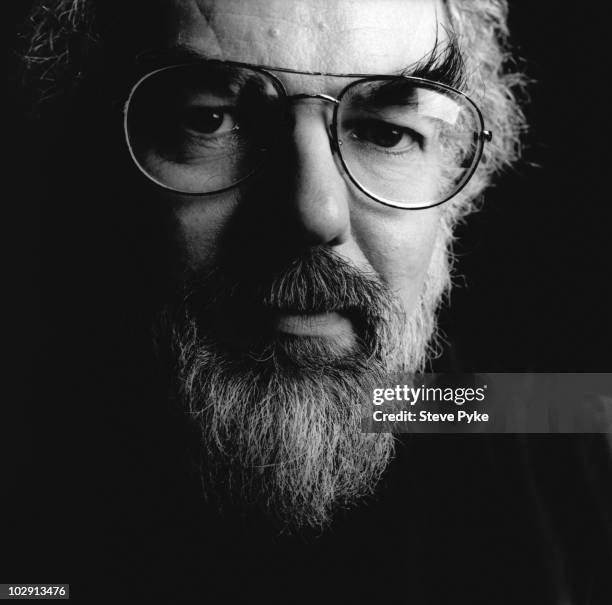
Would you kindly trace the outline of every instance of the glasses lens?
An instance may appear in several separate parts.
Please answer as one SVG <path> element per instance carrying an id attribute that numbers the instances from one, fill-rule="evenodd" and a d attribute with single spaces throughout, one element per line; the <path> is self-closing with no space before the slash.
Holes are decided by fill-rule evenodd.
<path id="1" fill-rule="evenodd" d="M 338 137 L 341 143 L 340 152 L 347 171 L 356 184 L 369 195 L 397 206 L 410 208 L 434 205 L 447 199 L 459 190 L 471 176 L 480 155 L 482 123 L 479 113 L 463 95 L 432 84 L 421 83 L 404 78 L 358 82 L 348 89 L 342 97 L 337 116 Z"/>
<path id="2" fill-rule="evenodd" d="M 162 69 L 145 76 L 132 91 L 126 112 L 126 134 L 132 155 L 142 171 L 158 184 L 180 192 L 202 194 L 223 190 L 238 183 L 259 168 L 271 143 L 270 115 L 279 95 L 272 80 L 254 70 L 214 64 L 184 65 Z"/>

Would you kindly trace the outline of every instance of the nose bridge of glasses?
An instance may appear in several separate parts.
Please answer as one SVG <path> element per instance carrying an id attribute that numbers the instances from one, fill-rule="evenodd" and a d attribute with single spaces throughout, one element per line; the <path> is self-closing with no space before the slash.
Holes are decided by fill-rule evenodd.
<path id="1" fill-rule="evenodd" d="M 303 100 L 314 100 L 318 99 L 337 105 L 339 104 L 339 100 L 329 95 L 321 93 L 298 93 L 300 94 L 289 95 L 287 98 L 288 102 L 292 103 L 296 101 Z"/>
<path id="2" fill-rule="evenodd" d="M 321 101 L 333 105 L 334 107 L 338 105 L 340 101 L 333 96 L 321 93 L 297 93 L 299 94 L 288 95 L 286 98 L 288 105 L 292 105 L 300 101 Z M 338 152 L 338 145 L 333 130 L 331 115 L 326 112 L 328 111 L 323 111 L 326 129 L 327 134 L 332 152 Z"/>

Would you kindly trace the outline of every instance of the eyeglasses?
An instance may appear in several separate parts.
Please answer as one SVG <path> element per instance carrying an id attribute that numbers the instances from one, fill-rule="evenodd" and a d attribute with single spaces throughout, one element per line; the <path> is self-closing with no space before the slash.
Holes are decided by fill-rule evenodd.
<path id="1" fill-rule="evenodd" d="M 479 163 L 485 142 L 491 140 L 491 133 L 485 130 L 481 111 L 465 94 L 446 85 L 417 77 L 328 74 L 258 66 L 234 62 L 208 60 L 160 68 L 142 77 L 131 90 L 124 111 L 124 130 L 130 154 L 140 170 L 159 187 L 182 194 L 203 196 L 222 192 L 239 185 L 281 154 L 291 119 L 290 105 L 298 99 L 318 99 L 334 106 L 328 131 L 332 151 L 338 155 L 339 163 L 354 186 L 373 200 L 395 208 L 418 209 L 435 206 L 449 200 L 467 184 Z M 281 81 L 273 72 L 318 76 L 332 76 L 352 79 L 335 98 L 324 94 L 304 94 L 288 95 Z"/>

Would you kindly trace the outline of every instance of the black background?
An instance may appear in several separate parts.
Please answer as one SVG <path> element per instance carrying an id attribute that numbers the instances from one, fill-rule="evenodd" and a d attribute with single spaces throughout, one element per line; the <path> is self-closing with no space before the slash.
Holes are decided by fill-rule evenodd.
<path id="1" fill-rule="evenodd" d="M 9 159 L 3 197 L 5 260 L 6 343 L 10 355 L 3 408 L 17 413 L 16 425 L 5 423 L 16 439 L 7 440 L 6 521 L 2 581 L 67 581 L 95 595 L 102 562 L 115 582 L 144 586 L 173 558 L 196 561 L 201 529 L 192 478 L 183 465 L 191 442 L 178 419 L 168 417 L 163 408 L 144 417 L 142 406 L 129 400 L 129 392 L 141 388 L 122 376 L 125 393 L 107 408 L 103 393 L 80 399 L 72 366 L 71 338 L 61 339 L 64 322 L 77 324 L 86 314 L 79 306 L 83 299 L 72 267 L 62 266 L 63 260 L 81 269 L 87 262 L 80 246 L 88 236 L 80 232 L 80 214 L 66 212 L 62 195 L 48 196 L 42 151 L 23 115 L 12 37 L 8 36 L 8 102 L 3 124 Z M 609 276 L 611 209 L 607 165 L 610 153 L 607 18 L 602 5 L 567 9 L 555 2 L 512 2 L 510 23 L 514 42 L 532 84 L 526 112 L 530 127 L 523 161 L 488 192 L 483 210 L 459 229 L 459 280 L 442 320 L 453 360 L 461 369 L 480 371 L 610 371 L 612 284 Z M 540 568 L 526 569 L 534 561 L 546 561 L 554 577 L 556 557 L 563 559 L 578 603 L 605 603 L 588 591 L 589 570 L 603 576 L 610 567 L 610 463 L 600 443 L 588 438 L 531 438 L 527 448 L 517 448 L 513 439 L 499 438 L 493 444 L 461 439 L 418 442 L 411 454 L 414 471 L 407 486 L 390 475 L 389 488 L 401 504 L 380 504 L 385 515 L 397 517 L 409 509 L 418 517 L 426 546 L 412 551 L 412 558 L 432 564 L 422 577 L 430 603 L 476 602 L 545 602 L 555 590 L 525 589 L 527 581 L 540 579 Z M 378 539 L 366 533 L 377 525 L 364 512 L 355 522 L 340 524 L 335 535 L 309 553 L 307 563 L 287 547 L 282 573 L 292 595 L 305 588 L 296 569 L 318 574 L 317 557 L 329 565 L 327 573 L 340 577 L 330 566 L 347 554 L 337 544 L 353 551 L 341 570 L 377 551 Z M 262 568 L 273 559 L 272 550 L 259 561 L 261 581 L 279 582 L 279 574 Z M 246 553 L 220 553 L 233 565 L 256 566 Z M 107 326 L 101 316 L 98 326 L 83 326 L 82 341 L 101 335 Z M 120 350 L 116 367 L 95 368 L 96 377 L 126 369 Z M 9 21 L 17 27 L 27 11 L 28 2 L 18 4 Z M 410 550 L 389 528 L 394 554 Z M 500 570 L 517 570 L 517 584 L 508 583 Z M 103 429 L 115 430 L 95 456 L 92 451 L 104 442 Z M 100 274 L 101 287 L 121 278 Z M 103 225 L 119 225 L 121 216 Z M 359 522 L 359 536 L 350 533 Z M 139 263 L 126 257 L 127 267 Z M 113 383 L 100 390 L 111 392 Z"/>
<path id="2" fill-rule="evenodd" d="M 583 9 L 567 8 L 552 2 L 512 2 L 509 27 L 528 76 L 535 82 L 529 87 L 530 101 L 525 109 L 530 130 L 526 138 L 524 158 L 516 171 L 505 175 L 487 195 L 483 212 L 470 218 L 468 225 L 459 232 L 460 271 L 465 277 L 466 288 L 457 288 L 453 294 L 450 329 L 458 348 L 458 357 L 472 369 L 555 371 L 609 371 L 612 365 L 610 352 L 612 289 L 610 275 L 612 208 L 609 186 L 609 85 L 605 75 L 610 55 L 606 32 L 608 22 L 603 4 L 585 4 Z"/>

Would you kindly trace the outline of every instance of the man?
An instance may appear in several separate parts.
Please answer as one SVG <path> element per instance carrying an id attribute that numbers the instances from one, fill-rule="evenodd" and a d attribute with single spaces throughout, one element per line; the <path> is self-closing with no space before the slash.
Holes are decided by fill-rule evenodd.
<path id="1" fill-rule="evenodd" d="M 161 198 L 173 223 L 174 246 L 182 271 L 180 305 L 166 312 L 165 325 L 158 330 L 162 350 L 172 349 L 178 361 L 177 392 L 202 429 L 206 451 L 205 490 L 226 492 L 228 477 L 239 499 L 256 499 L 288 527 L 321 526 L 329 522 L 335 506 L 351 504 L 373 490 L 392 453 L 391 435 L 363 435 L 358 430 L 360 392 L 392 371 L 422 369 L 434 331 L 434 313 L 449 283 L 448 249 L 453 225 L 485 183 L 487 170 L 510 160 L 520 116 L 496 65 L 486 76 L 495 78 L 496 121 L 490 109 L 482 123 L 477 107 L 489 85 L 463 57 L 447 6 L 433 2 L 335 3 L 237 2 L 179 2 L 169 4 L 164 41 L 138 55 L 137 76 L 124 110 L 126 140 L 134 163 L 151 183 L 146 194 Z M 491 143 L 484 170 L 468 185 L 482 151 Z M 503 19 L 499 6 L 489 7 L 489 18 Z M 488 60 L 501 61 L 500 48 Z M 459 93 L 476 94 L 474 103 Z"/>
<path id="2" fill-rule="evenodd" d="M 185 410 L 198 431 L 201 453 L 194 455 L 201 480 L 208 523 L 222 523 L 219 533 L 207 529 L 201 542 L 215 551 L 215 562 L 196 567 L 211 584 L 226 562 L 242 580 L 284 564 L 290 578 L 303 563 L 291 548 L 262 547 L 281 533 L 339 532 L 335 543 L 348 544 L 347 509 L 364 516 L 366 496 L 382 491 L 381 477 L 395 454 L 393 437 L 359 432 L 360 405 L 367 390 L 395 371 L 415 372 L 425 368 L 435 347 L 436 312 L 450 285 L 452 229 L 468 213 L 495 173 L 515 160 L 522 117 L 511 91 L 520 76 L 505 71 L 506 4 L 498 1 L 370 0 L 173 0 L 124 6 L 84 0 L 80 2 L 42 2 L 34 8 L 26 60 L 40 90 L 58 107 L 66 106 L 59 93 L 72 86 L 75 130 L 71 174 L 95 185 L 83 213 L 94 216 L 76 237 L 86 253 L 85 272 L 110 288 L 89 285 L 80 296 L 103 312 L 94 318 L 83 312 L 84 343 L 110 343 L 106 367 L 92 362 L 87 375 L 112 383 L 109 358 L 129 375 L 130 393 L 141 390 L 140 408 L 124 395 L 122 413 L 149 427 L 147 416 L 176 417 L 176 410 Z M 125 315 L 136 323 L 138 313 L 155 344 L 156 389 L 139 383 L 133 364 L 150 365 L 140 349 L 133 353 L 126 320 L 105 333 L 122 304 L 135 310 Z M 390 532 L 379 537 L 392 559 L 399 550 Z M 163 414 L 142 391 L 172 403 Z M 135 276 L 146 294 L 138 299 L 129 288 Z M 197 537 L 159 539 L 182 547 Z M 245 534 L 260 550 L 240 551 Z M 118 277 L 122 262 L 140 271 Z M 116 516 L 128 527 L 132 518 L 122 508 Z M 418 519 L 411 516 L 409 535 L 419 534 Z M 403 523 L 399 506 L 392 516 L 394 527 Z M 362 557 L 374 557 L 372 539 Z M 143 530 L 150 546 L 157 541 Z"/>

